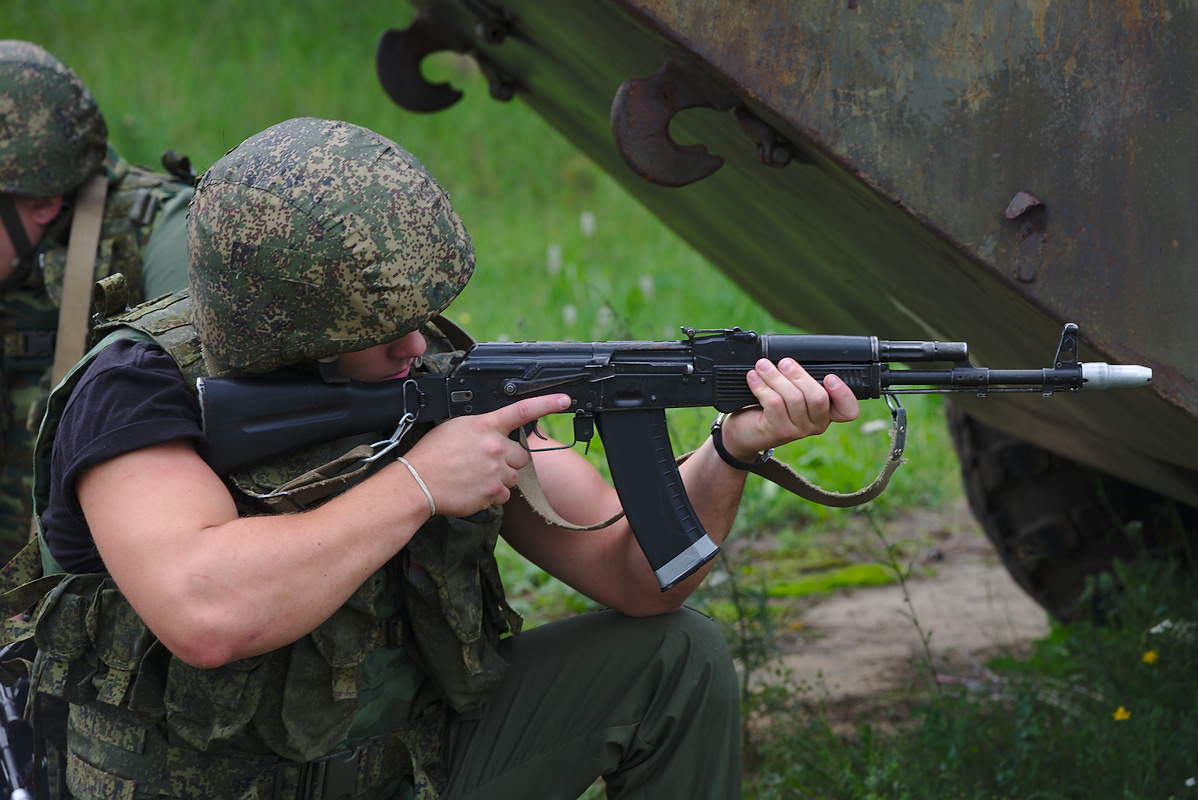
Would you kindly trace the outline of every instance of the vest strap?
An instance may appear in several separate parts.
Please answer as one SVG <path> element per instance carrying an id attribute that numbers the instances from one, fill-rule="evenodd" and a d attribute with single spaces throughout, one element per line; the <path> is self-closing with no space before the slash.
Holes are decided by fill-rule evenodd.
<path id="1" fill-rule="evenodd" d="M 300 764 L 282 763 L 274 771 L 274 794 L 264 790 L 260 782 L 258 796 L 275 800 L 348 800 L 371 789 L 400 778 L 407 778 L 413 783 L 417 800 L 435 800 L 449 782 L 442 755 L 445 720 L 444 712 L 436 712 L 407 724 L 396 730 L 367 739 L 352 750 L 344 750 L 322 758 Z"/>
<path id="2" fill-rule="evenodd" d="M 2 194 L 0 198 L 0 222 L 4 227 L 9 235 L 10 241 L 17 257 L 12 264 L 13 271 L 6 281 L 7 285 L 15 285 L 24 281 L 32 267 L 32 260 L 37 250 L 29 240 L 22 221 L 16 208 L 12 195 Z"/>
<path id="3" fill-rule="evenodd" d="M 6 587 L 0 597 L 0 647 L 28 637 L 33 633 L 33 622 L 25 619 L 22 613 L 32 608 L 63 579 L 65 575 L 43 575 L 39 542 L 35 539 L 24 547 L 11 561 L 0 570 L 0 586 Z"/>

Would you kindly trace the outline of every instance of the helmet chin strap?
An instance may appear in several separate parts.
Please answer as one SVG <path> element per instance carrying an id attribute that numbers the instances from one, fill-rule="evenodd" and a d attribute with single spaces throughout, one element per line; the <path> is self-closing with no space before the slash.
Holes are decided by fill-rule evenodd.
<path id="1" fill-rule="evenodd" d="M 339 383 L 347 383 L 348 379 L 344 377 L 340 369 L 340 364 L 337 356 L 333 356 L 323 359 L 319 359 L 317 363 L 318 370 L 323 382 L 336 384 Z"/>
<path id="2" fill-rule="evenodd" d="M 0 289 L 23 283 L 33 268 L 36 249 L 29 240 L 12 196 L 8 194 L 0 194 L 0 220 L 8 234 L 16 255 L 11 264 L 13 270 L 9 277 L 0 283 Z"/>

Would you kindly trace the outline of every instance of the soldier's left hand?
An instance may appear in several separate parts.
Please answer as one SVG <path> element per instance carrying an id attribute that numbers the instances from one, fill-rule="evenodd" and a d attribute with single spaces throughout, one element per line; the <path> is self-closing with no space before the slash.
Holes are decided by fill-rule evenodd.
<path id="1" fill-rule="evenodd" d="M 747 462 L 754 461 L 761 451 L 825 432 L 831 423 L 853 421 L 859 414 L 859 404 L 851 389 L 836 375 L 828 375 L 822 384 L 791 358 L 784 358 L 776 365 L 766 359 L 759 360 L 745 378 L 760 406 L 743 409 L 730 415 L 723 424 L 723 443 L 731 455 Z"/>

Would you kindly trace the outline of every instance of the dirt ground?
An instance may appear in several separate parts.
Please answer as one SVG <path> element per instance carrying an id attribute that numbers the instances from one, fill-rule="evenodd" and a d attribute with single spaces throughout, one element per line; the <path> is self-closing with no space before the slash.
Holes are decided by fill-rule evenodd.
<path id="1" fill-rule="evenodd" d="M 783 660 L 792 682 L 809 687 L 831 702 L 850 702 L 907 686 L 920 675 L 916 667 L 927 663 L 920 630 L 926 638 L 938 679 L 944 683 L 982 678 L 982 660 L 1002 652 L 1025 653 L 1029 642 L 1048 633 L 1047 615 L 1010 578 L 963 502 L 941 511 L 918 513 L 902 523 L 928 543 L 908 559 L 916 566 L 904 589 L 900 585 L 843 590 L 822 599 L 804 611 Z"/>

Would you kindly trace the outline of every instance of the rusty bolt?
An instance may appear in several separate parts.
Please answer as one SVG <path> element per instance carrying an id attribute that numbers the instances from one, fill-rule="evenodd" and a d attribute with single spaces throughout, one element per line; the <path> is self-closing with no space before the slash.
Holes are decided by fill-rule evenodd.
<path id="1" fill-rule="evenodd" d="M 1029 209 L 1036 206 L 1042 206 L 1043 204 L 1038 198 L 1026 191 L 1019 191 L 1011 201 L 1005 211 L 1005 217 L 1012 220 L 1016 219 Z"/>

